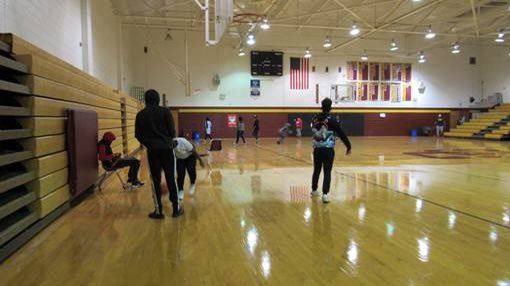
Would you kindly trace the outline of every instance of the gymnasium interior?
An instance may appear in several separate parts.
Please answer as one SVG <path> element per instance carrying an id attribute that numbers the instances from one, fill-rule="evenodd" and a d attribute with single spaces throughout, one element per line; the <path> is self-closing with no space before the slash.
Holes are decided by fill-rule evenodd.
<path id="1" fill-rule="evenodd" d="M 506 0 L 0 0 L 0 285 L 410 285 L 510 285 L 510 36 L 510 2 Z M 162 207 L 160 220 L 146 216 L 155 209 L 153 173 L 149 170 L 150 150 L 140 142 L 140 113 L 157 108 L 168 115 L 163 122 L 173 122 L 173 134 L 189 141 L 204 165 L 196 164 L 196 183 L 186 176 L 178 205 L 185 212 L 173 218 L 171 183 L 161 178 Z M 312 181 L 317 144 L 316 118 L 329 98 L 332 104 L 326 127 L 337 121 L 353 148 L 348 150 L 338 132 L 334 141 L 329 193 L 323 190 L 323 171 L 317 192 Z M 128 169 L 105 168 L 98 143 L 108 131 L 115 136 L 108 148 L 120 158 L 132 158 L 139 167 L 137 184 Z M 159 105 L 151 106 L 144 99 L 154 89 L 159 95 Z M 177 151 L 172 151 L 172 166 L 178 165 Z"/>

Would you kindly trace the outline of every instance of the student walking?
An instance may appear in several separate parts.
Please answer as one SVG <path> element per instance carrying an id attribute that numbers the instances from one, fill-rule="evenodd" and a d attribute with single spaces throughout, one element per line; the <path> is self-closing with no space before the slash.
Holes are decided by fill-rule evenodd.
<path id="1" fill-rule="evenodd" d="M 169 110 L 159 106 L 160 98 L 156 90 L 151 89 L 145 92 L 145 108 L 137 113 L 135 124 L 135 136 L 139 142 L 147 148 L 147 154 L 151 177 L 152 177 L 152 188 L 155 207 L 154 212 L 150 213 L 149 217 L 155 219 L 163 219 L 164 217 L 161 199 L 161 170 L 164 171 L 170 199 L 173 209 L 172 217 L 177 217 L 183 214 L 183 210 L 179 205 L 177 194 L 177 187 L 175 183 L 175 157 L 172 148 L 173 139 L 175 136 L 175 130 L 173 118 Z"/>
<path id="2" fill-rule="evenodd" d="M 205 140 L 209 139 L 211 140 L 213 139 L 211 135 L 212 133 L 212 122 L 209 117 L 207 117 L 204 125 L 205 129 Z"/>
<path id="3" fill-rule="evenodd" d="M 435 122 L 436 128 L 436 133 L 437 137 L 443 136 L 445 123 L 444 118 L 443 119 L 442 114 L 439 114 Z"/>
<path id="4" fill-rule="evenodd" d="M 196 174 L 196 161 L 199 160 L 201 167 L 204 167 L 204 163 L 199 155 L 196 150 L 195 146 L 185 138 L 181 137 L 173 138 L 173 146 L 175 155 L 177 159 L 177 178 L 178 196 L 179 200 L 183 200 L 184 196 L 184 184 L 186 173 L 187 172 L 190 179 L 190 183 L 189 194 L 192 195 L 194 194 L 196 186 L 195 184 L 197 175 Z"/>
<path id="5" fill-rule="evenodd" d="M 299 117 L 294 120 L 295 124 L 296 132 L 296 136 L 299 138 L 301 138 L 302 134 L 302 128 L 303 122 L 301 118 Z"/>
<path id="6" fill-rule="evenodd" d="M 327 204 L 329 201 L 328 195 L 330 190 L 331 176 L 335 153 L 334 149 L 335 145 L 335 133 L 342 141 L 346 148 L 346 155 L 351 154 L 351 145 L 347 137 L 336 120 L 331 117 L 330 113 L 332 102 L 330 98 L 325 98 L 322 102 L 322 112 L 314 117 L 312 124 L 313 138 L 313 155 L 314 169 L 312 179 L 312 196 L 316 196 L 319 195 L 318 188 L 318 181 L 322 168 L 324 171 L 324 177 L 322 189 L 322 201 Z"/>
<path id="7" fill-rule="evenodd" d="M 242 138 L 244 144 L 245 143 L 246 143 L 244 136 L 245 129 L 245 125 L 242 117 L 240 117 L 238 118 L 237 129 L 237 133 L 236 144 L 240 143 L 239 142 L 239 139 Z"/>
<path id="8" fill-rule="evenodd" d="M 258 145 L 259 141 L 259 133 L 260 129 L 258 116 L 256 115 L 254 115 L 253 131 L 252 132 L 253 137 L 256 139 L 256 142 Z"/>

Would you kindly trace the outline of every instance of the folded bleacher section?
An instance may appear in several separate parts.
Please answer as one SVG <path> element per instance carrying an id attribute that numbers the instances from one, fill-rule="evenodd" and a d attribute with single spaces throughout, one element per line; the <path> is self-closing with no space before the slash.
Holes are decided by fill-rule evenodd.
<path id="1" fill-rule="evenodd" d="M 446 138 L 447 137 L 480 139 L 501 140 L 506 140 L 510 139 L 510 104 L 501 104 L 473 119 L 463 124 L 458 126 L 450 131 L 445 133 Z"/>
<path id="2" fill-rule="evenodd" d="M 98 114 L 99 138 L 107 130 L 114 132 L 118 138 L 113 145 L 114 152 L 131 153 L 140 148 L 134 136 L 134 118 L 141 105 L 134 99 L 115 91 L 109 86 L 79 69 L 11 34 L 0 34 L 0 262 L 67 209 L 70 205 L 70 195 L 68 181 L 68 160 L 66 148 L 66 108 L 74 107 L 94 110 Z"/>

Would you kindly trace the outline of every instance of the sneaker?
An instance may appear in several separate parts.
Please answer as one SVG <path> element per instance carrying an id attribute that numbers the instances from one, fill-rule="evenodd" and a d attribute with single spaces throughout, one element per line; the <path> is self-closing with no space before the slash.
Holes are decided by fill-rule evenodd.
<path id="1" fill-rule="evenodd" d="M 312 190 L 311 193 L 312 198 L 313 197 L 318 196 L 320 195 L 318 191 L 316 190 Z"/>
<path id="2" fill-rule="evenodd" d="M 174 217 L 175 218 L 180 216 L 184 214 L 184 211 L 182 207 L 179 207 L 177 212 L 176 210 L 175 212 L 175 209 L 172 215 L 172 217 Z"/>
<path id="3" fill-rule="evenodd" d="M 178 193 L 178 198 L 179 200 L 183 200 L 184 196 L 184 191 L 183 190 L 179 190 Z"/>
<path id="4" fill-rule="evenodd" d="M 330 201 L 327 194 L 323 194 L 322 197 L 323 204 L 324 203 L 329 203 Z"/>
<path id="5" fill-rule="evenodd" d="M 161 213 L 161 212 L 153 211 L 155 212 L 149 213 L 148 217 L 154 219 L 164 219 L 164 214 Z"/>
<path id="6" fill-rule="evenodd" d="M 194 194 L 196 187 L 196 185 L 195 184 L 191 184 L 189 190 L 189 194 L 192 195 Z"/>
<path id="7" fill-rule="evenodd" d="M 140 181 L 136 180 L 138 181 L 135 181 L 130 183 L 132 188 L 139 188 L 144 186 L 144 183 Z"/>

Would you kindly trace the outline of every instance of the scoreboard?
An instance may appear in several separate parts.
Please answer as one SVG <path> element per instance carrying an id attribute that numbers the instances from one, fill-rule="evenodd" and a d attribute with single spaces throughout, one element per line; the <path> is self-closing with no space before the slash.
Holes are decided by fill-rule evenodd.
<path id="1" fill-rule="evenodd" d="M 283 52 L 277 52 L 269 51 L 271 52 L 261 51 L 251 51 L 251 76 L 283 76 Z"/>

